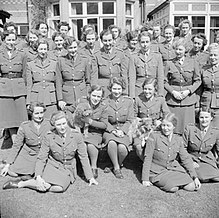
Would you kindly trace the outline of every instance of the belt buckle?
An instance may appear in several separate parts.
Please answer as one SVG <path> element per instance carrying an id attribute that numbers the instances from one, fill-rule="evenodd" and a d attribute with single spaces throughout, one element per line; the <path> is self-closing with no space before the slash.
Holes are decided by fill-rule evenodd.
<path id="1" fill-rule="evenodd" d="M 9 72 L 8 75 L 8 79 L 13 79 L 14 77 L 14 73 L 13 72 Z"/>

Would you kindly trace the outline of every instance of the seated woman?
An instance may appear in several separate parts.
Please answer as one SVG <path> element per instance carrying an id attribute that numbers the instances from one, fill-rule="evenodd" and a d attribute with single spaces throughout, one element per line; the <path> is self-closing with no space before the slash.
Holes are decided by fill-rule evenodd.
<path id="1" fill-rule="evenodd" d="M 86 150 L 86 147 L 83 141 L 81 134 L 74 130 L 68 127 L 67 120 L 65 113 L 61 111 L 58 111 L 52 114 L 50 122 L 54 129 L 53 131 L 49 131 L 44 138 L 37 160 L 35 170 L 35 178 L 27 181 L 14 182 L 10 182 L 4 186 L 5 189 L 12 188 L 19 188 L 26 187 L 40 191 L 63 192 L 67 189 L 70 184 L 74 182 L 76 174 L 76 161 L 75 156 L 76 152 L 77 152 L 81 161 L 84 172 L 86 177 L 89 181 L 89 185 L 94 184 L 98 184 L 96 180 L 93 177 Z"/>
<path id="2" fill-rule="evenodd" d="M 177 119 L 173 113 L 169 113 L 163 117 L 161 125 L 161 132 L 151 134 L 147 141 L 144 157 L 144 161 L 142 173 L 142 184 L 145 186 L 150 186 L 153 184 L 163 190 L 169 192 L 176 192 L 180 187 L 188 191 L 194 191 L 200 189 L 201 185 L 193 166 L 192 160 L 190 156 L 187 152 L 184 146 L 183 139 L 179 135 L 172 133 L 177 124 Z M 178 157 L 180 158 L 180 162 L 178 161 Z"/>
<path id="3" fill-rule="evenodd" d="M 155 129 L 160 125 L 162 117 L 166 114 L 170 112 L 164 98 L 162 97 L 157 96 L 157 80 L 151 77 L 147 78 L 146 78 L 142 85 L 143 92 L 136 97 L 135 100 L 134 107 L 135 117 L 141 118 L 143 120 L 147 119 L 149 122 L 149 118 L 152 122 L 152 124 L 149 128 L 149 131 Z M 142 141 L 139 137 L 135 137 L 134 140 L 133 146 L 135 147 L 137 155 L 138 155 L 141 160 L 143 160 L 143 156 L 144 156 L 143 152 L 145 144 L 146 143 L 141 143 L 147 139 L 144 137 Z"/>
<path id="4" fill-rule="evenodd" d="M 103 133 L 107 126 L 107 106 L 102 100 L 104 96 L 104 91 L 102 87 L 98 85 L 93 85 L 90 90 L 88 94 L 89 94 L 87 99 L 82 99 L 78 105 L 76 109 L 76 111 L 80 108 L 88 108 L 92 111 L 91 116 L 87 117 L 84 118 L 85 125 L 88 125 L 88 134 L 84 133 L 84 140 L 87 146 L 87 149 L 88 155 L 90 159 L 91 166 L 94 177 L 95 178 L 99 177 L 98 176 L 97 163 L 98 153 L 98 149 L 100 149 L 102 145 L 102 137 Z"/>
<path id="5" fill-rule="evenodd" d="M 123 95 L 122 94 L 125 89 L 126 85 L 123 78 L 114 77 L 110 80 L 109 89 L 111 93 L 106 100 L 106 103 L 108 107 L 108 122 L 106 131 L 103 136 L 103 140 L 107 146 L 107 151 L 110 158 L 113 164 L 114 169 L 113 171 L 117 179 L 122 179 L 123 177 L 120 168 L 124 160 L 128 154 L 128 150 L 130 146 L 131 142 L 128 136 L 129 127 L 134 118 L 133 101 L 131 98 Z M 109 172 L 109 169 L 106 169 L 105 172 Z"/>
<path id="6" fill-rule="evenodd" d="M 186 146 L 188 152 L 191 156 L 193 160 L 193 164 L 197 174 L 201 182 L 206 182 L 210 181 L 219 182 L 219 170 L 216 163 L 216 159 L 214 154 L 216 150 L 218 156 L 219 148 L 219 127 L 213 127 L 211 122 L 213 118 L 211 111 L 205 108 L 199 111 L 199 124 L 197 125 L 193 124 L 189 124 L 185 130 L 183 136 Z"/>
<path id="7" fill-rule="evenodd" d="M 18 130 L 16 138 L 11 151 L 7 159 L 6 164 L 2 170 L 0 175 L 4 176 L 9 175 L 15 177 L 21 176 L 21 179 L 29 178 L 34 175 L 37 156 L 39 152 L 43 138 L 50 129 L 51 127 L 49 120 L 45 119 L 44 118 L 45 106 L 41 103 L 36 102 L 31 104 L 29 108 L 30 115 L 31 117 L 31 121 L 26 121 L 22 123 Z"/>

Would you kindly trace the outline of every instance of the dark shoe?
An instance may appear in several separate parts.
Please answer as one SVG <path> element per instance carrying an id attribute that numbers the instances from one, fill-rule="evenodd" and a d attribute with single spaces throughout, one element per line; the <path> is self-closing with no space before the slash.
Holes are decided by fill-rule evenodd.
<path id="1" fill-rule="evenodd" d="M 107 167 L 104 169 L 104 173 L 110 173 L 111 172 L 113 168 L 111 167 Z"/>
<path id="2" fill-rule="evenodd" d="M 21 180 L 20 179 L 18 180 L 10 181 L 6 182 L 3 186 L 3 190 L 10 189 L 14 189 L 18 188 L 18 184 Z"/>
<path id="3" fill-rule="evenodd" d="M 124 178 L 122 174 L 120 169 L 116 169 L 118 170 L 113 170 L 115 177 L 119 179 L 123 179 Z"/>
<path id="4" fill-rule="evenodd" d="M 98 178 L 98 169 L 96 168 L 92 168 L 92 172 L 94 177 L 94 179 Z"/>

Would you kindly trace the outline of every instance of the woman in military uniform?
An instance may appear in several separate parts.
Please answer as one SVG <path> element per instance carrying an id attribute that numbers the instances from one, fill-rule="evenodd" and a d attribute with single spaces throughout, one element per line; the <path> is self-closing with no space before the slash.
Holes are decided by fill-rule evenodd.
<path id="1" fill-rule="evenodd" d="M 202 78 L 203 90 L 200 101 L 201 107 L 205 106 L 206 107 L 212 109 L 212 110 L 214 114 L 214 118 L 212 122 L 213 126 L 218 127 L 219 127 L 219 44 L 215 43 L 214 43 L 209 46 L 208 51 L 209 49 L 209 64 L 203 67 L 202 70 Z"/>
<path id="2" fill-rule="evenodd" d="M 166 114 L 170 112 L 168 107 L 165 101 L 164 97 L 158 96 L 157 95 L 157 80 L 153 78 L 146 78 L 142 85 L 143 92 L 136 97 L 135 100 L 134 105 L 134 109 L 135 117 L 141 118 L 142 119 L 147 118 L 152 120 L 152 124 L 151 129 L 155 129 L 160 125 L 162 117 Z M 141 160 L 143 160 L 143 152 L 144 148 L 140 139 L 135 137 L 133 145 L 135 147 L 137 155 L 138 155 Z"/>
<path id="3" fill-rule="evenodd" d="M 200 69 L 198 64 L 195 60 L 185 56 L 185 49 L 184 40 L 179 40 L 174 43 L 174 46 L 176 54 L 176 58 L 170 62 L 167 63 L 165 67 L 165 78 L 164 85 L 167 92 L 166 99 L 167 104 L 172 112 L 177 116 L 178 120 L 178 124 L 174 131 L 175 133 L 182 134 L 186 125 L 189 123 L 195 123 L 195 105 L 197 101 L 197 97 L 195 92 L 201 84 Z"/>
<path id="4" fill-rule="evenodd" d="M 12 187 L 16 188 L 27 187 L 38 190 L 43 192 L 47 191 L 56 192 L 63 192 L 67 189 L 69 185 L 75 181 L 76 175 L 76 163 L 75 156 L 76 152 L 77 152 L 81 161 L 84 172 L 86 177 L 89 181 L 90 185 L 93 184 L 98 184 L 96 180 L 93 177 L 86 150 L 86 147 L 83 141 L 81 134 L 74 130 L 69 128 L 67 123 L 67 119 L 65 113 L 60 111 L 54 113 L 51 117 L 50 123 L 54 127 L 54 131 L 50 131 L 45 135 L 37 160 L 35 170 L 35 179 L 28 180 L 28 184 L 22 181 L 18 183 L 13 183 Z"/>
<path id="5" fill-rule="evenodd" d="M 18 130 L 17 136 L 10 153 L 6 161 L 6 164 L 2 170 L 1 173 L 2 176 L 6 176 L 7 174 L 13 177 L 21 177 L 22 181 L 30 178 L 34 175 L 37 156 L 39 152 L 43 138 L 50 129 L 51 127 L 49 120 L 44 119 L 44 113 L 46 109 L 42 103 L 34 102 L 36 103 L 31 104 L 29 108 L 30 115 L 31 117 L 31 121 L 26 121 L 22 123 Z M 5 189 L 10 188 L 11 183 L 13 187 L 13 181 L 9 181 L 2 187 Z"/>
<path id="6" fill-rule="evenodd" d="M 91 165 L 94 178 L 98 177 L 97 163 L 98 155 L 98 151 L 102 146 L 102 137 L 105 130 L 107 126 L 107 106 L 102 100 L 104 96 L 104 91 L 102 87 L 98 85 L 93 85 L 89 91 L 88 98 L 86 99 L 84 98 L 80 99 L 80 104 L 79 102 L 78 107 L 86 107 L 86 104 L 92 110 L 92 114 L 91 116 L 84 119 L 85 123 L 88 124 L 88 135 L 84 136 L 84 140 L 87 146 L 87 150 Z"/>
<path id="7" fill-rule="evenodd" d="M 93 65 L 93 69 L 94 77 L 93 81 L 96 81 L 95 85 L 96 83 L 101 84 L 104 88 L 107 97 L 110 93 L 108 89 L 107 88 L 107 87 L 111 78 L 116 77 L 120 77 L 124 79 L 126 84 L 125 91 L 126 94 L 128 94 L 128 60 L 125 56 L 122 50 L 117 47 L 113 46 L 113 36 L 111 31 L 109 30 L 104 30 L 100 33 L 100 37 L 102 44 L 103 42 L 103 47 L 97 52 L 95 54 L 95 62 Z"/>
<path id="8" fill-rule="evenodd" d="M 219 127 L 213 127 L 211 123 L 212 119 L 213 119 L 211 111 L 205 109 L 205 108 L 199 112 L 199 124 L 195 125 L 196 124 L 189 124 L 185 130 L 183 136 L 186 148 L 188 152 L 191 156 L 193 160 L 193 164 L 197 174 L 201 182 L 206 182 L 210 181 L 219 182 L 219 170 L 217 164 L 215 153 L 218 158 L 219 150 Z"/>
<path id="9" fill-rule="evenodd" d="M 126 96 L 122 95 L 122 93 L 125 89 L 125 83 L 123 79 L 114 77 L 110 80 L 109 89 L 111 93 L 105 101 L 108 107 L 108 121 L 107 128 L 103 136 L 103 140 L 107 146 L 107 151 L 110 158 L 112 162 L 114 167 L 113 171 L 116 177 L 122 180 L 123 176 L 120 168 L 124 160 L 128 154 L 128 151 L 130 147 L 131 142 L 128 136 L 129 127 L 134 118 L 133 101 L 132 99 Z M 107 168 L 105 172 L 110 172 Z"/>
<path id="10" fill-rule="evenodd" d="M 25 78 L 25 73 L 26 60 L 23 52 L 15 47 L 15 42 L 17 37 L 14 32 L 4 32 L 3 40 L 5 45 L 0 52 L 0 128 L 7 128 L 9 131 L 14 143 L 16 134 L 18 128 L 22 122 L 28 119 L 27 115 L 25 99 L 26 95 Z"/>
<path id="11" fill-rule="evenodd" d="M 27 107 L 33 102 L 39 102 L 43 103 L 46 107 L 45 117 L 50 119 L 51 114 L 56 111 L 57 111 L 57 101 L 56 86 L 58 86 L 58 82 L 59 82 L 56 71 L 56 66 L 57 62 L 49 57 L 47 53 L 48 51 L 48 43 L 45 39 L 40 39 L 37 44 L 37 48 L 38 54 L 37 58 L 32 61 L 27 63 L 27 70 L 26 74 L 27 80 L 27 99 L 26 101 Z"/>
<path id="12" fill-rule="evenodd" d="M 185 149 L 183 139 L 179 135 L 172 133 L 177 124 L 177 119 L 174 114 L 170 113 L 163 117 L 161 125 L 161 132 L 152 133 L 148 139 L 144 155 L 144 160 L 142 172 L 142 184 L 145 186 L 150 186 L 153 184 L 158 187 L 165 191 L 170 192 L 176 192 L 181 186 L 184 190 L 193 191 L 200 189 L 201 185 L 194 168 L 193 167 L 192 159 Z M 178 157 L 181 159 L 179 163 Z"/>
<path id="13" fill-rule="evenodd" d="M 164 83 L 163 85 L 164 77 L 164 73 L 162 59 L 161 55 L 157 52 L 151 51 L 150 47 L 152 36 L 150 33 L 146 32 L 142 32 L 139 36 L 139 40 L 140 48 L 139 52 L 133 55 L 134 61 L 134 71 L 129 73 L 130 87 L 130 97 L 134 98 L 139 95 L 142 91 L 142 83 L 144 82 L 145 78 L 152 77 L 157 79 L 158 87 L 158 95 L 163 96 L 164 94 Z"/>
<path id="14" fill-rule="evenodd" d="M 59 81 L 57 88 L 58 104 L 61 109 L 66 111 L 70 116 L 74 111 L 79 99 L 83 96 L 87 96 L 88 90 L 90 87 L 91 71 L 91 67 L 89 63 L 89 59 L 83 56 L 78 53 L 78 44 L 75 38 L 71 37 L 67 37 L 65 41 L 64 47 L 65 47 L 68 53 L 64 56 L 59 58 L 57 68 L 58 79 Z"/>

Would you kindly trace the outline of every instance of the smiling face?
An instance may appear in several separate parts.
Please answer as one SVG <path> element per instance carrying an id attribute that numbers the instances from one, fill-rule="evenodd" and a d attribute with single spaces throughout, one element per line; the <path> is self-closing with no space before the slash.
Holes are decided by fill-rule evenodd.
<path id="1" fill-rule="evenodd" d="M 113 38 L 116 39 L 119 37 L 119 32 L 118 28 L 112 28 L 111 31 L 113 35 Z"/>
<path id="2" fill-rule="evenodd" d="M 48 32 L 47 25 L 42 23 L 41 23 L 39 27 L 39 30 L 42 36 L 45 37 L 46 37 Z"/>
<path id="3" fill-rule="evenodd" d="M 67 34 L 69 30 L 68 31 L 68 26 L 61 26 L 59 30 L 60 32 L 61 33 L 67 35 Z"/>
<path id="4" fill-rule="evenodd" d="M 165 36 L 167 42 L 171 42 L 173 40 L 174 36 L 174 32 L 172 28 L 166 28 L 164 32 L 164 36 Z"/>
<path id="5" fill-rule="evenodd" d="M 37 49 L 39 57 L 43 59 L 47 56 L 48 48 L 47 44 L 41 43 L 40 45 L 39 43 L 38 49 Z"/>
<path id="6" fill-rule="evenodd" d="M 5 40 L 6 48 L 9 50 L 13 50 L 15 46 L 16 36 L 15 34 L 8 34 L 10 35 L 6 36 Z"/>
<path id="7" fill-rule="evenodd" d="M 143 52 L 147 52 L 148 51 L 150 47 L 151 41 L 149 36 L 142 36 L 140 40 L 140 45 L 141 49 Z"/>
<path id="8" fill-rule="evenodd" d="M 199 38 L 195 37 L 193 43 L 193 48 L 195 52 L 197 52 L 201 51 L 201 50 L 203 46 L 203 40 Z"/>
<path id="9" fill-rule="evenodd" d="M 90 97 L 90 102 L 93 103 L 91 104 L 95 106 L 99 104 L 102 98 L 103 93 L 102 90 L 95 90 L 91 92 Z"/>
<path id="10" fill-rule="evenodd" d="M 178 45 L 175 49 L 176 56 L 178 59 L 182 58 L 185 54 L 185 47 L 182 45 Z"/>
<path id="11" fill-rule="evenodd" d="M 212 64 L 212 65 L 216 65 L 219 64 L 219 48 L 215 49 L 211 49 L 209 53 L 211 53 L 209 55 L 209 59 Z"/>
<path id="12" fill-rule="evenodd" d="M 104 48 L 107 52 L 111 50 L 113 43 L 113 38 L 112 34 L 107 34 L 109 35 L 103 35 L 102 40 L 102 41 Z"/>
<path id="13" fill-rule="evenodd" d="M 63 135 L 67 132 L 67 128 L 68 126 L 66 118 L 62 118 L 55 121 L 55 128 L 57 132 L 61 135 Z"/>
<path id="14" fill-rule="evenodd" d="M 129 43 L 129 48 L 131 49 L 135 49 L 138 42 L 138 38 L 136 37 L 134 38 L 132 38 Z"/>
<path id="15" fill-rule="evenodd" d="M 148 99 L 149 99 L 154 96 L 155 92 L 155 88 L 153 84 L 146 84 L 143 89 L 145 97 Z"/>
<path id="16" fill-rule="evenodd" d="M 161 30 L 160 26 L 154 26 L 153 29 L 153 34 L 154 38 L 158 38 L 161 34 Z"/>
<path id="17" fill-rule="evenodd" d="M 34 106 L 34 110 L 32 114 L 32 120 L 37 123 L 41 123 L 43 121 L 44 115 L 44 109 L 45 108 L 41 107 L 36 106 L 35 108 Z"/>
<path id="18" fill-rule="evenodd" d="M 199 123 L 202 128 L 207 128 L 210 124 L 213 118 L 211 115 L 211 113 L 203 111 L 201 111 L 199 115 Z"/>
<path id="19" fill-rule="evenodd" d="M 71 45 L 69 46 L 68 46 L 67 50 L 69 55 L 73 57 L 75 57 L 77 54 L 78 46 L 76 41 L 73 41 Z"/>
<path id="20" fill-rule="evenodd" d="M 172 122 L 165 120 L 163 120 L 161 124 L 161 129 L 163 134 L 168 137 L 169 136 L 173 133 L 174 128 L 175 128 Z"/>
<path id="21" fill-rule="evenodd" d="M 56 48 L 58 49 L 62 49 L 63 47 L 64 40 L 61 36 L 57 36 L 56 38 L 55 36 L 54 43 L 56 44 Z"/>
<path id="22" fill-rule="evenodd" d="M 116 99 L 120 97 L 122 93 L 122 86 L 116 83 L 114 84 L 113 85 L 111 91 L 114 98 L 116 98 Z"/>

